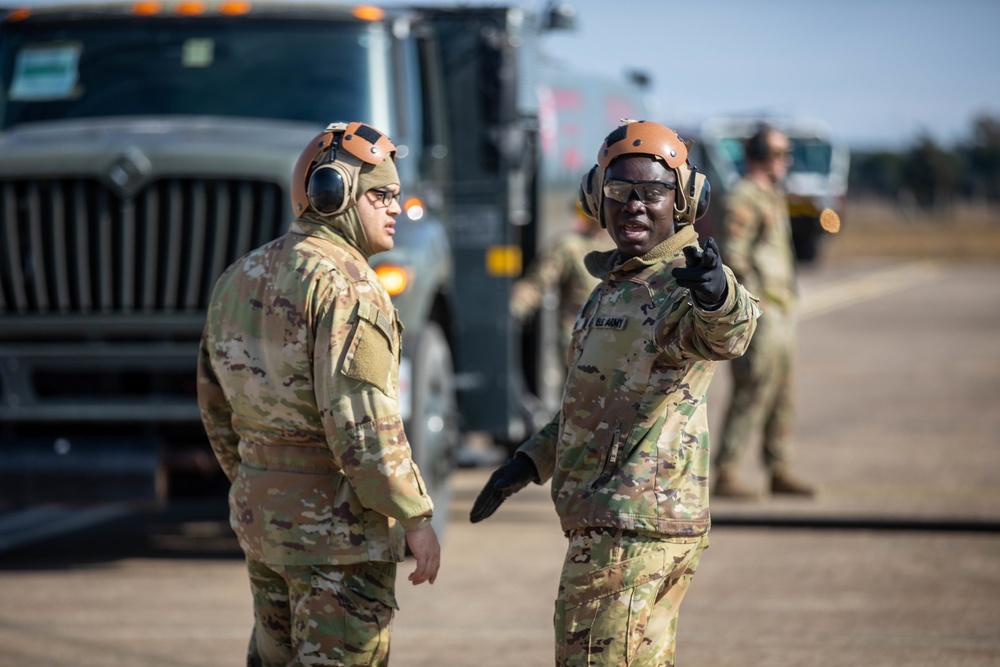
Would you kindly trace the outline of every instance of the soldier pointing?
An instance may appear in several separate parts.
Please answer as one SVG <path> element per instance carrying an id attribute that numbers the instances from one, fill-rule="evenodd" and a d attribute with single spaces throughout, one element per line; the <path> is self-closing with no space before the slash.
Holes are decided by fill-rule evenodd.
<path id="1" fill-rule="evenodd" d="M 521 446 L 512 459 L 495 471 L 472 507 L 471 520 L 476 523 L 490 516 L 506 498 L 530 483 L 551 481 L 552 498 L 569 543 L 560 580 L 555 617 L 556 664 L 562 667 L 582 665 L 673 665 L 677 612 L 706 544 L 709 527 L 709 451 L 706 393 L 718 360 L 737 358 L 746 350 L 760 313 L 756 301 L 722 263 L 714 239 L 700 247 L 692 224 L 708 207 L 708 182 L 687 161 L 687 146 L 672 129 L 650 122 L 628 122 L 610 133 L 601 147 L 595 167 L 582 179 L 581 198 L 585 210 L 607 229 L 617 249 L 590 253 L 585 260 L 591 273 L 601 281 L 578 313 L 570 347 L 570 365 L 559 412 L 551 422 Z"/>

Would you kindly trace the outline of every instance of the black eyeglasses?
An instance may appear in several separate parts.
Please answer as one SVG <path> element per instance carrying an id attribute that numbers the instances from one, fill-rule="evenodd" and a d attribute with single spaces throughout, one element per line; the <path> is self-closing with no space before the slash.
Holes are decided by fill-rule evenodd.
<path id="1" fill-rule="evenodd" d="M 619 202 L 624 203 L 628 202 L 634 192 L 641 201 L 648 204 L 660 203 L 666 199 L 669 192 L 677 187 L 675 183 L 656 181 L 610 179 L 604 182 L 603 189 L 605 196 Z"/>
<path id="2" fill-rule="evenodd" d="M 398 202 L 401 196 L 401 192 L 394 192 L 387 189 L 382 189 L 374 188 L 367 191 L 375 194 L 380 197 L 381 204 L 389 208 L 394 201 Z"/>

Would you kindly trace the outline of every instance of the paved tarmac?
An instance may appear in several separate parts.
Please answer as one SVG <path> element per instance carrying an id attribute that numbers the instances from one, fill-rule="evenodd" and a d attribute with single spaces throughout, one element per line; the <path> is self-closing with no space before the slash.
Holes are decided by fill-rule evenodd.
<path id="1" fill-rule="evenodd" d="M 804 275 L 800 354 L 800 404 L 795 427 L 799 471 L 821 485 L 816 500 L 768 498 L 754 503 L 714 500 L 711 543 L 681 611 L 677 664 L 692 667 L 795 666 L 980 667 L 1000 665 L 1000 483 L 1000 351 L 1000 265 L 866 260 L 819 268 Z M 239 666 L 251 621 L 250 602 L 241 557 L 225 522 L 225 508 L 217 502 L 110 521 L 97 528 L 0 555 L 0 667 L 136 667 Z M 491 468 L 456 470 L 441 573 L 436 585 L 413 587 L 404 580 L 413 563 L 401 567 L 391 663 L 395 667 L 544 667 L 552 664 L 551 609 L 565 546 L 545 487 L 530 487 L 507 502 L 494 517 L 477 526 L 467 523 L 467 512 Z M 722 367 L 709 395 L 713 426 L 721 419 L 728 379 Z M 763 485 L 763 474 L 753 457 L 743 462 L 746 478 Z"/>
<path id="2" fill-rule="evenodd" d="M 816 499 L 768 498 L 756 503 L 714 499 L 711 543 L 682 607 L 678 644 L 679 666 L 976 666 L 1000 665 L 1000 483 L 1000 356 L 996 344 L 1000 321 L 1000 273 L 993 263 L 962 268 L 934 261 L 864 261 L 818 268 L 803 275 L 798 408 L 795 431 L 799 471 L 820 485 Z M 441 579 L 432 591 L 403 588 L 394 649 L 402 666 L 550 666 L 552 602 L 565 547 L 545 488 L 531 488 L 512 498 L 489 521 L 473 526 L 462 521 L 487 472 L 460 471 Z M 729 383 L 727 368 L 721 368 L 709 394 L 713 429 L 720 423 Z M 765 477 L 755 457 L 746 458 L 742 472 L 763 488 Z"/>
<path id="3" fill-rule="evenodd" d="M 678 665 L 712 667 L 911 666 L 986 666 L 1000 664 L 1000 534 L 975 530 L 947 531 L 922 527 L 909 515 L 877 529 L 864 522 L 809 526 L 808 516 L 831 518 L 836 498 L 831 490 L 830 500 L 805 501 L 796 513 L 802 523 L 786 525 L 788 503 L 765 501 L 753 511 L 743 508 L 731 515 L 720 502 L 708 550 L 682 607 L 678 644 Z M 473 527 L 463 516 L 487 476 L 484 471 L 461 471 L 456 478 L 456 502 L 440 579 L 433 588 L 399 586 L 401 609 L 394 630 L 393 664 L 414 667 L 544 667 L 552 664 L 551 610 L 565 546 L 545 488 L 532 487 L 511 499 L 494 517 Z M 755 518 L 748 526 L 730 521 L 737 516 Z"/>

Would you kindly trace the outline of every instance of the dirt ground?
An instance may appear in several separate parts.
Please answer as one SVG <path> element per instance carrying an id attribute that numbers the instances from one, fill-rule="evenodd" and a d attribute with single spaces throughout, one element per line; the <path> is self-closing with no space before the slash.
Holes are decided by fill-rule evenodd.
<path id="1" fill-rule="evenodd" d="M 874 258 L 893 259 L 932 258 L 975 261 L 1000 261 L 1000 207 L 958 207 L 948 212 L 926 213 L 907 211 L 883 202 L 850 201 L 847 205 L 840 232 L 834 235 L 825 235 L 821 262 L 832 263 L 859 258 Z"/>

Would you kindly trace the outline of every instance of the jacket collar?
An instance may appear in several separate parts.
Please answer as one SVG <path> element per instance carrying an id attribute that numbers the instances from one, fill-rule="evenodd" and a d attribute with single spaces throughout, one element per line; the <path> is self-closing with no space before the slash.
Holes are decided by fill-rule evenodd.
<path id="1" fill-rule="evenodd" d="M 321 218 L 310 216 L 308 211 L 307 214 L 295 220 L 291 223 L 289 231 L 295 233 L 328 240 L 338 244 L 347 250 L 361 262 L 367 263 L 367 259 L 362 251 L 348 239 L 340 229 L 331 226 Z"/>
<path id="2" fill-rule="evenodd" d="M 594 251 L 585 255 L 584 262 L 587 269 L 595 278 L 603 280 L 613 273 L 621 274 L 638 272 L 663 260 L 673 258 L 686 246 L 694 244 L 699 239 L 693 225 L 684 225 L 675 234 L 659 244 L 644 255 L 637 257 L 624 257 L 618 249 L 607 251 Z"/>

